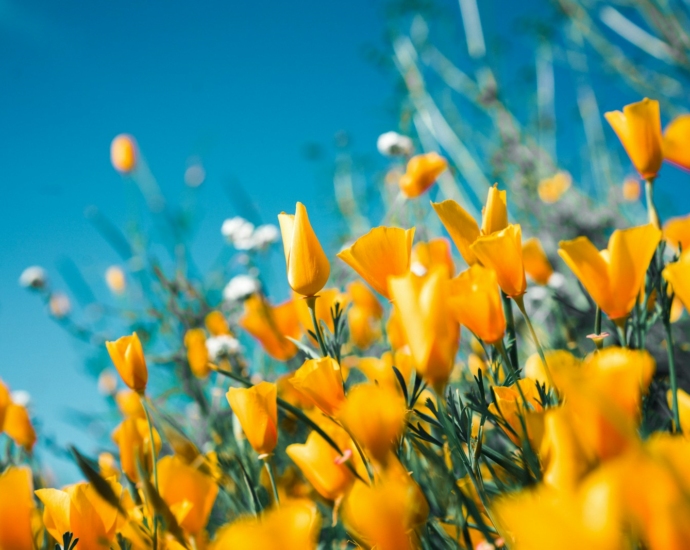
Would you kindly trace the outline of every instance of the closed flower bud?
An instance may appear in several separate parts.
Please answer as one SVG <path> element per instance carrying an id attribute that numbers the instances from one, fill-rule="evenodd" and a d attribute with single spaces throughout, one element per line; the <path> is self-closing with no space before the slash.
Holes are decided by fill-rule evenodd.
<path id="1" fill-rule="evenodd" d="M 148 373 L 142 345 L 136 332 L 129 336 L 125 336 L 115 341 L 110 341 L 106 342 L 106 347 L 115 366 L 122 379 L 128 387 L 140 393 L 144 393 L 148 379 Z"/>
<path id="2" fill-rule="evenodd" d="M 400 189 L 403 195 L 408 198 L 414 198 L 419 196 L 429 189 L 436 181 L 440 174 L 445 171 L 448 165 L 447 161 L 435 152 L 425 154 L 417 155 L 411 158 L 408 163 L 405 174 L 401 177 L 399 183 Z"/>
<path id="3" fill-rule="evenodd" d="M 498 284 L 509 297 L 518 297 L 525 293 L 526 287 L 525 269 L 523 264 L 521 230 L 520 225 L 510 225 L 496 233 L 480 237 L 471 247 L 472 251 L 483 265 L 492 269 L 496 272 Z"/>
<path id="4" fill-rule="evenodd" d="M 226 396 L 233 411 L 240 423 L 247 439 L 256 452 L 261 455 L 266 455 L 272 453 L 277 443 L 278 436 L 277 427 L 277 389 L 275 384 L 267 382 L 262 382 L 250 388 L 230 388 Z"/>
<path id="5" fill-rule="evenodd" d="M 312 400 L 314 404 L 326 414 L 330 416 L 335 416 L 345 401 L 343 386 L 343 375 L 340 365 L 333 359 L 329 357 L 318 359 L 311 359 L 306 361 L 295 373 L 291 381 L 294 387 L 306 397 Z"/>

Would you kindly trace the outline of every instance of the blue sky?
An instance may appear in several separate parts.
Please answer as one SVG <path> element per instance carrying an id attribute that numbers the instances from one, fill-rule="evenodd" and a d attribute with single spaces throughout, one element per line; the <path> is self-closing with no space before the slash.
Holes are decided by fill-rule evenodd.
<path id="1" fill-rule="evenodd" d="M 223 219 L 235 213 L 221 188 L 230 180 L 238 181 L 256 197 L 263 218 L 271 221 L 280 210 L 290 210 L 298 199 L 307 204 L 316 227 L 328 227 L 327 214 L 316 206 L 331 193 L 325 167 L 308 161 L 302 153 L 307 143 L 320 143 L 331 156 L 334 134 L 345 129 L 352 138 L 355 150 L 374 156 L 377 135 L 397 125 L 392 111 L 386 108 L 393 92 L 393 80 L 365 61 L 361 48 L 368 43 L 384 45 L 380 2 L 373 0 L 334 2 L 313 0 L 237 2 L 101 2 L 30 0 L 0 0 L 0 99 L 0 158 L 2 199 L 0 209 L 0 375 L 13 389 L 26 389 L 33 397 L 33 409 L 47 435 L 57 435 L 60 443 L 75 441 L 89 450 L 88 436 L 66 422 L 66 408 L 106 410 L 95 391 L 95 381 L 84 374 L 83 350 L 45 315 L 38 299 L 17 286 L 18 276 L 27 265 L 42 264 L 60 287 L 56 264 L 67 255 L 101 292 L 103 272 L 118 259 L 84 217 L 84 208 L 94 204 L 119 225 L 124 222 L 126 209 L 123 181 L 109 164 L 109 141 L 122 131 L 135 135 L 153 173 L 173 203 L 184 195 L 183 176 L 189 157 L 201 156 L 208 177 L 197 195 L 202 220 L 197 235 L 197 253 L 210 259 L 222 244 L 219 229 Z M 511 30 L 500 0 L 480 2 L 484 23 L 508 36 Z M 456 1 L 447 0 L 446 30 L 456 29 L 455 56 L 466 53 Z M 51 464 L 63 481 L 74 477 L 74 470 L 67 462 L 51 460 Z M 623 102 L 610 93 L 603 108 L 618 108 Z M 520 7 L 524 10 L 539 3 L 531 0 Z M 682 205 L 687 207 L 688 193 L 682 193 Z"/>

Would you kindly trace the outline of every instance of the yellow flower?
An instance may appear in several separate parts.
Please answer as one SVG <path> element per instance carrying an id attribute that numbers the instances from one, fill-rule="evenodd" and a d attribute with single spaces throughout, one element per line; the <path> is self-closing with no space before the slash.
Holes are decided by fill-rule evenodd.
<path id="1" fill-rule="evenodd" d="M 120 411 L 124 417 L 145 418 L 145 412 L 141 400 L 141 396 L 135 391 L 127 389 L 124 389 L 117 392 L 115 396 L 115 401 Z"/>
<path id="2" fill-rule="evenodd" d="M 7 407 L 11 402 L 11 395 L 9 390 L 2 380 L 0 378 L 0 431 L 2 431 L 5 416 Z"/>
<path id="3" fill-rule="evenodd" d="M 448 301 L 450 310 L 460 324 L 464 325 L 475 335 L 488 344 L 494 344 L 502 340 L 506 327 L 501 298 L 497 284 L 495 272 L 476 263 L 451 281 Z"/>
<path id="4" fill-rule="evenodd" d="M 524 242 L 522 251 L 523 257 L 523 262 L 526 274 L 536 283 L 542 285 L 546 285 L 553 273 L 553 268 L 546 255 L 539 239 L 533 237 Z"/>
<path id="5" fill-rule="evenodd" d="M 5 409 L 5 416 L 3 430 L 16 444 L 22 446 L 28 451 L 32 450 L 37 438 L 27 410 L 24 406 L 10 402 Z"/>
<path id="6" fill-rule="evenodd" d="M 291 381 L 294 387 L 306 397 L 312 400 L 314 404 L 326 414 L 330 416 L 335 416 L 345 401 L 343 386 L 343 376 L 340 365 L 330 357 L 307 360 L 295 373 Z"/>
<path id="7" fill-rule="evenodd" d="M 354 439 L 366 448 L 371 457 L 380 462 L 385 463 L 388 454 L 399 438 L 403 431 L 407 413 L 406 404 L 400 392 L 388 386 L 379 386 L 372 384 L 360 384 L 351 389 L 348 394 L 347 399 L 340 413 L 340 419 Z"/>
<path id="8" fill-rule="evenodd" d="M 677 393 L 680 420 L 680 424 L 684 435 L 687 437 L 690 435 L 690 395 L 680 388 L 678 388 Z M 672 406 L 672 390 L 667 390 L 667 402 L 670 409 Z"/>
<path id="9" fill-rule="evenodd" d="M 54 489 L 40 489 L 34 492 L 44 506 L 43 519 L 46 529 L 55 540 L 61 541 L 63 533 L 70 532 L 77 538 L 82 548 L 95 550 L 101 548 L 108 550 L 115 536 L 118 514 L 117 510 L 99 496 L 96 490 L 88 483 L 77 483 L 62 490 Z M 116 487 L 122 492 L 122 488 L 117 483 Z"/>
<path id="10" fill-rule="evenodd" d="M 685 308 L 690 310 L 690 250 L 682 253 L 678 261 L 667 265 L 661 273 L 671 286 L 676 297 L 681 301 Z"/>
<path id="11" fill-rule="evenodd" d="M 348 285 L 347 289 L 352 304 L 347 313 L 348 325 L 352 342 L 360 349 L 367 349 L 381 337 L 381 319 L 383 316 L 383 309 L 376 296 L 365 284 L 360 281 L 354 281 Z"/>
<path id="12" fill-rule="evenodd" d="M 551 204 L 557 202 L 567 190 L 571 187 L 572 179 L 570 174 L 564 171 L 560 171 L 551 177 L 543 179 L 539 182 L 537 190 L 540 200 L 547 204 Z"/>
<path id="13" fill-rule="evenodd" d="M 387 284 L 388 277 L 403 275 L 409 271 L 412 245 L 415 228 L 405 230 L 393 227 L 376 227 L 358 239 L 348 248 L 342 250 L 337 256 L 358 273 L 372 288 L 385 297 L 390 299 Z"/>
<path id="14" fill-rule="evenodd" d="M 127 418 L 112 432 L 112 440 L 118 445 L 120 453 L 120 463 L 125 474 L 132 482 L 137 482 L 139 478 L 137 470 L 137 460 L 141 463 L 142 467 L 148 472 L 152 471 L 153 461 L 150 451 L 150 435 L 147 420 L 140 418 Z M 153 434 L 155 451 L 157 456 L 161 446 L 160 436 L 154 427 Z"/>
<path id="15" fill-rule="evenodd" d="M 112 360 L 119 374 L 127 386 L 139 393 L 143 393 L 146 388 L 148 377 L 147 366 L 142 346 L 136 331 L 130 336 L 124 336 L 113 342 L 110 341 L 106 342 L 106 346 Z"/>
<path id="16" fill-rule="evenodd" d="M 0 476 L 0 523 L 0 547 L 4 550 L 34 550 L 32 527 L 32 518 L 34 511 L 32 473 L 28 467 L 9 466 Z"/>
<path id="17" fill-rule="evenodd" d="M 228 323 L 223 314 L 219 311 L 212 311 L 205 316 L 205 325 L 209 333 L 213 336 L 230 335 L 231 333 Z"/>
<path id="18" fill-rule="evenodd" d="M 315 309 L 317 320 L 324 323 L 328 329 L 333 333 L 334 327 L 331 311 L 335 306 L 336 302 L 340 304 L 340 309 L 345 310 L 349 298 L 337 288 L 330 288 L 321 290 L 315 303 Z M 307 301 L 296 295 L 294 301 L 297 317 L 302 328 L 306 332 L 313 329 L 313 324 L 309 307 Z M 317 343 L 315 339 L 312 339 L 313 344 Z"/>
<path id="19" fill-rule="evenodd" d="M 114 168 L 121 173 L 129 173 L 133 171 L 137 164 L 138 151 L 136 141 L 131 135 L 125 134 L 120 134 L 113 139 L 110 150 L 111 162 Z"/>
<path id="20" fill-rule="evenodd" d="M 275 384 L 267 382 L 262 382 L 250 388 L 230 388 L 226 395 L 230 406 L 238 419 L 249 442 L 256 452 L 261 455 L 272 453 L 277 443 L 278 434 L 277 429 L 277 388 Z"/>
<path id="21" fill-rule="evenodd" d="M 447 167 L 447 161 L 437 153 L 433 152 L 430 153 L 417 155 L 412 157 L 408 162 L 405 174 L 400 179 L 399 183 L 400 189 L 403 195 L 408 198 L 418 197 L 433 185 L 438 177 Z"/>
<path id="22" fill-rule="evenodd" d="M 199 378 L 204 378 L 210 373 L 209 356 L 206 344 L 206 334 L 203 329 L 197 328 L 188 330 L 184 337 L 184 343 L 187 350 L 187 359 L 191 370 L 194 375 Z"/>
<path id="23" fill-rule="evenodd" d="M 625 106 L 623 112 L 617 111 L 605 113 L 605 117 L 618 136 L 633 164 L 643 179 L 650 179 L 655 178 L 661 166 L 663 158 L 659 101 L 646 99 L 642 101 Z"/>
<path id="24" fill-rule="evenodd" d="M 398 350 L 406 346 L 407 344 L 400 313 L 393 303 L 390 312 L 389 318 L 386 324 L 386 335 L 392 349 L 394 350 Z"/>
<path id="25" fill-rule="evenodd" d="M 117 462 L 115 458 L 111 453 L 105 452 L 100 452 L 98 458 L 99 473 L 104 479 L 113 478 L 119 479 L 121 473 L 117 465 Z"/>
<path id="26" fill-rule="evenodd" d="M 520 225 L 508 225 L 505 229 L 489 235 L 478 238 L 471 248 L 478 259 L 483 265 L 494 270 L 496 274 L 498 283 L 502 290 L 510 297 L 518 297 L 525 293 L 526 287 L 525 269 L 523 264 L 521 230 Z"/>
<path id="27" fill-rule="evenodd" d="M 435 266 L 441 266 L 447 269 L 448 277 L 452 277 L 455 272 L 449 241 L 444 238 L 436 238 L 428 241 L 418 243 L 413 247 L 411 257 L 411 270 L 418 275 L 425 273 Z"/>
<path id="28" fill-rule="evenodd" d="M 686 170 L 690 170 L 690 115 L 685 114 L 677 117 L 665 128 L 663 136 L 663 147 L 664 159 L 681 168 Z"/>
<path id="29" fill-rule="evenodd" d="M 295 216 L 282 213 L 278 216 L 283 242 L 286 261 L 288 282 L 291 288 L 296 292 L 304 296 L 314 296 L 325 286 L 330 274 L 330 264 L 311 226 L 306 209 L 303 204 L 297 202 Z"/>
<path id="30" fill-rule="evenodd" d="M 262 513 L 260 518 L 248 517 L 242 518 L 218 530 L 209 550 L 233 550 L 247 548 L 254 548 L 264 550 L 284 550 L 291 549 L 316 550 L 321 523 L 317 508 L 313 502 L 305 500 L 297 500 L 282 503 L 280 507 Z"/>
<path id="31" fill-rule="evenodd" d="M 634 202 L 639 200 L 642 191 L 640 182 L 635 177 L 631 177 L 625 179 L 622 185 L 622 191 L 623 199 L 628 202 Z"/>
<path id="32" fill-rule="evenodd" d="M 489 410 L 495 416 L 504 420 L 507 425 L 501 425 L 506 434 L 516 445 L 521 446 L 521 439 L 526 436 L 535 449 L 541 441 L 543 430 L 543 420 L 541 400 L 534 381 L 529 379 L 522 379 L 511 386 L 494 386 L 493 391 L 495 398 L 495 402 L 489 405 Z M 522 398 L 523 394 L 529 407 L 526 406 Z M 522 422 L 528 430 L 526 435 Z"/>
<path id="33" fill-rule="evenodd" d="M 313 430 L 309 435 L 305 444 L 294 444 L 287 446 L 286 453 L 300 469 L 306 478 L 320 495 L 329 500 L 335 500 L 341 497 L 348 490 L 355 478 L 346 465 L 339 460 L 340 456 L 323 437 Z"/>
<path id="34" fill-rule="evenodd" d="M 690 246 L 690 215 L 688 216 L 671 218 L 664 224 L 663 231 L 663 237 L 668 243 L 672 247 L 676 250 L 686 251 Z"/>
<path id="35" fill-rule="evenodd" d="M 392 367 L 395 366 L 400 372 L 406 382 L 409 382 L 413 366 L 411 357 L 402 350 L 397 350 L 394 355 L 390 352 L 386 352 L 382 354 L 381 358 L 373 357 L 364 357 L 360 358 L 356 366 L 360 370 L 366 375 L 370 382 L 391 388 L 401 392 L 402 390 Z"/>
<path id="36" fill-rule="evenodd" d="M 400 277 L 390 277 L 389 282 L 390 294 L 400 315 L 399 320 L 417 370 L 439 393 L 447 382 L 453 367 L 455 356 L 459 342 L 459 325 L 450 318 L 447 300 L 448 277 L 444 269 L 437 267 L 422 277 L 409 273 Z"/>
<path id="37" fill-rule="evenodd" d="M 157 466 L 158 470 L 159 488 L 160 495 L 176 516 L 181 527 L 190 534 L 196 535 L 202 531 L 208 522 L 209 516 L 217 495 L 219 488 L 213 479 L 192 466 L 188 465 L 178 456 L 166 456 L 159 461 Z"/>
<path id="38" fill-rule="evenodd" d="M 295 301 L 291 299 L 276 306 L 271 305 L 264 297 L 254 294 L 244 301 L 244 314 L 237 323 L 259 342 L 268 355 L 279 361 L 287 361 L 297 354 L 297 347 L 285 337 L 299 339 L 301 332 L 298 321 Z"/>
<path id="39" fill-rule="evenodd" d="M 646 272 L 661 237 L 661 231 L 649 224 L 624 230 L 615 230 L 610 238 L 607 250 L 599 252 L 587 237 L 579 237 L 573 240 L 560 242 L 559 254 L 581 282 L 597 305 L 612 319 L 625 319 L 632 309 L 644 282 Z"/>
<path id="40" fill-rule="evenodd" d="M 114 294 L 119 295 L 123 294 L 126 289 L 126 279 L 123 270 L 117 266 L 111 266 L 106 270 L 105 277 L 106 283 L 108 287 Z"/>
<path id="41" fill-rule="evenodd" d="M 559 390 L 563 377 L 571 376 L 580 366 L 581 361 L 571 353 L 565 350 L 546 350 L 545 355 L 551 377 Z M 529 357 L 525 363 L 524 372 L 525 377 L 539 382 L 540 384 L 549 385 L 549 378 L 540 357 L 537 352 Z"/>

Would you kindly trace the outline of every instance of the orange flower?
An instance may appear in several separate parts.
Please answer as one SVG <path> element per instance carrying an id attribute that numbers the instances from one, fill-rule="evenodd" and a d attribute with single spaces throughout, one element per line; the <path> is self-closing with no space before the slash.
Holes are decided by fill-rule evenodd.
<path id="1" fill-rule="evenodd" d="M 386 324 L 386 334 L 391 347 L 394 350 L 398 350 L 407 345 L 407 343 L 403 327 L 401 321 L 401 315 L 393 303 L 391 308 L 389 318 Z"/>
<path id="2" fill-rule="evenodd" d="M 238 419 L 249 442 L 256 452 L 261 455 L 272 453 L 277 443 L 278 436 L 277 427 L 277 388 L 275 384 L 267 382 L 262 382 L 250 388 L 230 388 L 226 395 L 230 406 Z"/>
<path id="3" fill-rule="evenodd" d="M 6 408 L 3 429 L 5 433 L 19 445 L 23 447 L 28 451 L 32 450 L 37 438 L 27 410 L 24 406 L 13 403 L 9 403 Z"/>
<path id="4" fill-rule="evenodd" d="M 299 325 L 295 301 L 291 299 L 277 306 L 271 306 L 263 296 L 255 294 L 244 301 L 244 314 L 237 323 L 243 328 L 256 339 L 257 339 L 267 354 L 279 361 L 287 361 L 297 354 L 297 347 L 285 337 L 299 339 L 301 333 Z"/>
<path id="5" fill-rule="evenodd" d="M 417 197 L 422 194 L 433 185 L 440 174 L 446 170 L 448 164 L 446 160 L 435 152 L 417 155 L 412 157 L 407 164 L 406 172 L 400 179 L 399 183 L 400 189 L 403 195 L 408 198 L 412 198 Z"/>
<path id="6" fill-rule="evenodd" d="M 678 261 L 667 265 L 662 272 L 663 276 L 671 286 L 675 295 L 682 303 L 686 309 L 690 310 L 690 250 L 682 253 Z"/>
<path id="7" fill-rule="evenodd" d="M 540 181 L 537 189 L 540 200 L 547 204 L 551 204 L 557 202 L 566 191 L 571 187 L 572 179 L 570 173 L 563 171 L 559 171 L 550 178 L 546 178 Z"/>
<path id="8" fill-rule="evenodd" d="M 452 277 L 455 271 L 449 241 L 444 238 L 436 238 L 426 242 L 422 242 L 418 243 L 413 247 L 411 257 L 411 270 L 417 274 L 424 274 L 435 266 L 440 265 L 447 269 L 448 276 Z"/>
<path id="9" fill-rule="evenodd" d="M 340 304 L 340 309 L 344 310 L 348 302 L 348 296 L 340 291 L 338 288 L 330 288 L 320 291 L 315 302 L 315 308 L 317 320 L 324 323 L 332 333 L 334 330 L 334 326 L 331 311 L 334 309 L 336 302 Z M 294 301 L 297 317 L 304 331 L 313 330 L 313 325 L 310 310 L 308 306 L 307 301 L 295 295 Z M 317 341 L 313 340 L 314 344 Z"/>
<path id="10" fill-rule="evenodd" d="M 376 227 L 358 239 L 348 248 L 342 250 L 337 256 L 358 273 L 372 288 L 385 297 L 389 298 L 387 283 L 388 278 L 394 276 L 401 276 L 409 271 L 412 244 L 414 236 L 414 228 L 406 230 L 393 227 Z"/>
<path id="11" fill-rule="evenodd" d="M 137 470 L 137 461 L 139 461 L 147 472 L 152 471 L 153 463 L 153 458 L 150 453 L 150 434 L 147 420 L 140 418 L 127 418 L 112 432 L 112 440 L 118 445 L 120 453 L 120 461 L 124 474 L 133 482 L 137 482 L 139 478 Z M 161 441 L 158 432 L 154 427 L 153 432 L 154 445 L 156 454 L 160 451 Z"/>
<path id="12" fill-rule="evenodd" d="M 413 366 L 411 356 L 402 350 L 398 350 L 394 354 L 390 352 L 386 352 L 382 354 L 381 358 L 373 357 L 364 357 L 360 358 L 356 366 L 361 371 L 366 375 L 370 382 L 391 388 L 401 392 L 400 384 L 393 370 L 393 365 L 399 370 L 406 382 L 409 382 Z"/>
<path id="13" fill-rule="evenodd" d="M 345 398 L 343 387 L 343 376 L 340 365 L 330 357 L 307 360 L 295 373 L 291 381 L 294 387 L 306 397 L 312 400 L 314 404 L 326 414 L 330 416 L 335 416 L 344 402 Z"/>
<path id="14" fill-rule="evenodd" d="M 111 341 L 106 342 L 106 347 L 117 370 L 126 385 L 139 393 L 143 393 L 146 388 L 148 377 L 147 367 L 142 346 L 136 331 L 130 336 L 124 336 L 113 342 Z"/>
<path id="15" fill-rule="evenodd" d="M 383 308 L 374 294 L 365 284 L 360 281 L 354 281 L 348 285 L 348 291 L 352 304 L 347 314 L 350 337 L 353 343 L 360 349 L 366 349 L 379 339 L 381 335 L 381 319 L 383 315 Z"/>
<path id="16" fill-rule="evenodd" d="M 115 396 L 115 401 L 120 411 L 124 417 L 145 418 L 145 412 L 141 400 L 141 396 L 133 390 L 124 389 L 117 392 Z"/>
<path id="17" fill-rule="evenodd" d="M 622 194 L 625 201 L 630 202 L 634 202 L 639 200 L 642 191 L 640 182 L 635 178 L 626 178 L 622 185 Z"/>
<path id="18" fill-rule="evenodd" d="M 649 224 L 624 230 L 617 230 L 611 235 L 607 250 L 599 252 L 586 237 L 579 237 L 573 240 L 560 242 L 559 254 L 581 282 L 597 305 L 612 319 L 625 319 L 633 308 L 644 281 L 645 274 L 661 237 L 661 231 Z"/>
<path id="19" fill-rule="evenodd" d="M 198 328 L 189 330 L 185 333 L 184 342 L 187 352 L 187 357 L 188 363 L 193 374 L 199 378 L 205 378 L 211 370 L 209 364 L 209 356 L 206 344 L 206 332 L 202 329 Z"/>
<path id="20" fill-rule="evenodd" d="M 642 101 L 625 106 L 623 112 L 617 111 L 605 113 L 605 117 L 621 141 L 633 164 L 640 174 L 642 178 L 647 180 L 655 178 L 661 166 L 663 158 L 660 113 L 658 101 L 645 98 Z"/>
<path id="21" fill-rule="evenodd" d="M 125 174 L 133 171 L 137 164 L 138 151 L 136 141 L 131 135 L 125 134 L 120 134 L 113 139 L 110 150 L 111 162 L 114 168 L 118 171 Z"/>
<path id="22" fill-rule="evenodd" d="M 536 283 L 542 285 L 546 285 L 553 273 L 553 268 L 546 255 L 538 238 L 534 237 L 524 242 L 522 251 L 524 268 L 527 275 Z"/>
<path id="23" fill-rule="evenodd" d="M 506 324 L 495 272 L 480 265 L 476 264 L 451 281 L 449 301 L 449 307 L 458 322 L 465 326 L 475 335 L 488 344 L 494 344 L 502 340 L 506 328 Z"/>
<path id="24" fill-rule="evenodd" d="M 663 140 L 663 145 L 664 159 L 673 164 L 686 170 L 690 170 L 690 115 L 686 114 L 677 117 L 668 125 L 664 131 Z"/>
<path id="25" fill-rule="evenodd" d="M 677 250 L 687 251 L 690 246 L 690 215 L 688 216 L 671 218 L 664 224 L 663 231 L 663 237 L 668 243 L 672 247 Z"/>
<path id="26" fill-rule="evenodd" d="M 409 273 L 400 277 L 390 277 L 389 282 L 390 293 L 400 314 L 399 321 L 408 344 L 417 370 L 439 393 L 447 382 L 451 372 L 459 341 L 459 325 L 449 317 L 447 298 L 448 279 L 444 269 L 437 267 L 422 277 Z"/>
<path id="27" fill-rule="evenodd" d="M 533 447 L 538 447 L 543 431 L 543 417 L 540 413 L 543 409 L 535 382 L 530 379 L 522 379 L 511 386 L 494 386 L 493 391 L 495 398 L 495 402 L 489 405 L 489 409 L 496 417 L 504 419 L 508 426 L 501 426 L 515 445 L 521 446 L 521 438 L 527 436 Z M 526 407 L 522 398 L 523 394 L 529 407 Z M 524 428 L 527 427 L 527 435 Z"/>
<path id="28" fill-rule="evenodd" d="M 314 296 L 324 287 L 328 280 L 330 273 L 330 264 L 311 226 L 306 209 L 303 204 L 298 202 L 296 206 L 296 215 L 282 213 L 278 216 L 283 242 L 286 261 L 288 283 L 295 292 L 304 296 Z"/>
<path id="29" fill-rule="evenodd" d="M 32 526 L 32 517 L 35 511 L 33 495 L 32 471 L 27 467 L 9 466 L 0 476 L 0 523 L 0 548 L 8 550 L 31 550 L 35 548 L 33 539 Z"/>
<path id="30" fill-rule="evenodd" d="M 212 311 L 205 316 L 205 325 L 210 334 L 213 336 L 230 335 L 231 333 L 227 321 L 224 316 L 220 311 Z"/>
<path id="31" fill-rule="evenodd" d="M 523 264 L 521 230 L 520 225 L 508 225 L 505 229 L 477 239 L 471 247 L 472 251 L 483 265 L 492 269 L 496 272 L 497 280 L 500 287 L 509 297 L 518 297 L 525 293 L 526 287 L 525 269 Z"/>
<path id="32" fill-rule="evenodd" d="M 5 416 L 7 407 L 11 402 L 11 395 L 9 390 L 0 378 L 0 431 L 2 431 Z"/>

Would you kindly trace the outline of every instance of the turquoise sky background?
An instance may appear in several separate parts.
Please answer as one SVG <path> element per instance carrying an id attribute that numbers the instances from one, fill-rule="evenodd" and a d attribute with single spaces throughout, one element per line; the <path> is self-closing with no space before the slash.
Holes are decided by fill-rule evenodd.
<path id="1" fill-rule="evenodd" d="M 336 2 L 312 0 L 237 2 L 147 2 L 124 0 L 116 3 L 69 0 L 0 0 L 0 122 L 0 170 L 0 377 L 14 389 L 26 389 L 32 396 L 32 409 L 47 435 L 57 436 L 60 443 L 75 442 L 89 450 L 89 436 L 66 421 L 66 408 L 106 410 L 91 378 L 84 373 L 82 349 L 45 315 L 39 299 L 17 286 L 18 276 L 27 265 L 44 265 L 57 287 L 63 286 L 55 266 L 67 255 L 99 292 L 106 292 L 101 280 L 107 267 L 119 260 L 85 218 L 84 208 L 95 204 L 115 223 L 124 223 L 126 208 L 123 181 L 109 163 L 109 141 L 122 131 L 135 135 L 153 173 L 172 203 L 184 197 L 183 175 L 190 157 L 201 156 L 208 176 L 197 196 L 202 219 L 197 236 L 197 250 L 202 268 L 222 245 L 219 229 L 223 219 L 235 213 L 221 188 L 231 180 L 239 181 L 256 198 L 265 221 L 304 200 L 316 227 L 328 231 L 328 215 L 316 206 L 332 193 L 324 165 L 306 160 L 304 149 L 310 142 L 324 145 L 327 160 L 332 157 L 334 134 L 346 129 L 357 152 L 374 156 L 377 135 L 396 126 L 395 113 L 387 108 L 395 82 L 363 58 L 364 44 L 384 45 L 381 3 L 374 0 Z M 506 3 L 494 0 L 480 3 L 484 22 L 498 30 L 509 28 Z M 667 183 L 662 183 L 665 214 L 688 211 L 688 192 L 674 193 Z M 448 0 L 448 27 L 457 27 L 458 53 L 465 53 L 457 2 Z M 49 459 L 61 480 L 72 479 L 76 472 L 68 462 Z M 605 109 L 618 108 L 623 102 L 612 93 L 605 97 Z M 532 0 L 514 9 L 529 10 L 540 3 Z M 687 185 L 687 176 L 676 174 L 670 181 Z"/>

